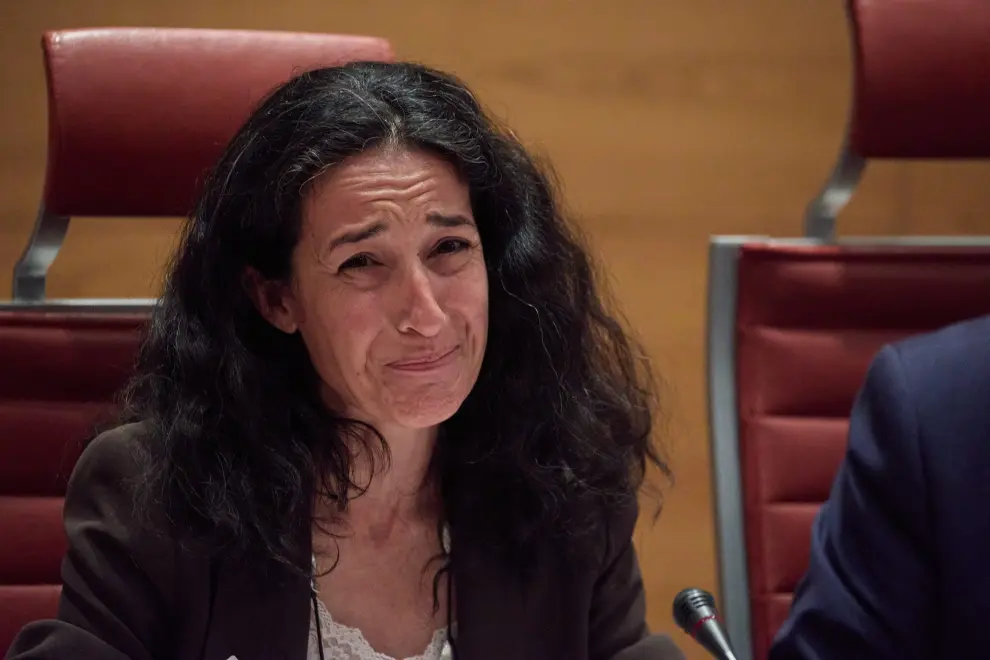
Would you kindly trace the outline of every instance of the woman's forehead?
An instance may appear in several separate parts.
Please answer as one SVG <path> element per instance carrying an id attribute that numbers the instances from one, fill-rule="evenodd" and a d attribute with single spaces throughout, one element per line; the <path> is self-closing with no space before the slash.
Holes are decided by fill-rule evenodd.
<path id="1" fill-rule="evenodd" d="M 437 216 L 472 218 L 470 192 L 454 166 L 441 157 L 422 151 L 391 151 L 374 149 L 349 158 L 314 181 L 303 205 L 304 215 L 310 220 L 319 221 L 325 230 L 331 231 L 356 222 L 387 219 L 390 214 L 405 215 L 411 213 L 425 223 Z"/>

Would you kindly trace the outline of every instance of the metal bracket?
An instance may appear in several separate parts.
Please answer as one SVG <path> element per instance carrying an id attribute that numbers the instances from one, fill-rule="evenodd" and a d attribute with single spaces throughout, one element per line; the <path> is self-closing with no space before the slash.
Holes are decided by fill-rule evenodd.
<path id="1" fill-rule="evenodd" d="M 28 244 L 14 268 L 13 283 L 13 301 L 18 302 L 27 301 L 32 302 L 43 301 L 45 297 L 46 279 L 49 268 L 54 261 L 63 243 L 68 227 L 70 217 L 51 213 L 42 205 L 39 210 L 38 216 Z"/>
<path id="2" fill-rule="evenodd" d="M 849 150 L 847 139 L 844 143 L 838 159 L 828 180 L 818 196 L 809 203 L 806 209 L 804 221 L 804 233 L 805 237 L 833 243 L 836 238 L 836 220 L 838 215 L 849 202 L 862 177 L 866 164 L 865 159 Z"/>

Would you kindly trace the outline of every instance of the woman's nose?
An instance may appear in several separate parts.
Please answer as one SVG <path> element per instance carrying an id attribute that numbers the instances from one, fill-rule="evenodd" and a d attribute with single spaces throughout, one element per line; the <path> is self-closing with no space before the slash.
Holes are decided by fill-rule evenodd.
<path id="1" fill-rule="evenodd" d="M 400 313 L 397 325 L 399 331 L 403 333 L 413 332 L 425 337 L 432 337 L 437 335 L 442 329 L 446 320 L 446 315 L 440 306 L 434 289 L 435 285 L 426 268 L 421 265 L 417 265 L 411 269 L 405 278 L 405 285 L 401 287 Z"/>

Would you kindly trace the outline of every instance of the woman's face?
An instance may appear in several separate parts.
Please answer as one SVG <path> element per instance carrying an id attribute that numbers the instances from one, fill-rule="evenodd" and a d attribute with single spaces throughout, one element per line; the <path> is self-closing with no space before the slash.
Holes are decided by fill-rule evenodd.
<path id="1" fill-rule="evenodd" d="M 324 399 L 338 412 L 381 427 L 425 428 L 441 423 L 455 413 L 477 381 L 485 349 L 488 323 L 488 284 L 484 259 L 467 186 L 450 163 L 430 153 L 397 149 L 376 149 L 351 157 L 314 182 L 303 206 L 302 232 L 293 256 L 293 282 L 273 297 L 267 293 L 267 318 L 285 332 L 299 331 L 324 385 Z"/>

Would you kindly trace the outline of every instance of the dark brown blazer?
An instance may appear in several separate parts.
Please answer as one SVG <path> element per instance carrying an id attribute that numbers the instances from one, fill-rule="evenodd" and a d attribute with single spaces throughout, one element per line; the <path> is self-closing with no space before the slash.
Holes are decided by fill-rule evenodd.
<path id="1" fill-rule="evenodd" d="M 142 529 L 135 521 L 131 481 L 137 474 L 138 425 L 127 425 L 102 434 L 87 447 L 72 473 L 65 502 L 64 520 L 69 546 L 62 568 L 63 588 L 56 619 L 32 622 L 20 632 L 6 656 L 8 660 L 72 659 L 112 660 L 125 659 L 226 660 L 232 655 L 241 660 L 305 660 L 311 604 L 308 580 L 279 568 L 264 570 L 229 559 L 212 559 L 197 555 Z M 548 544 L 532 580 L 525 583 L 492 561 L 467 571 L 452 567 L 456 592 L 456 656 L 465 660 L 567 659 L 572 660 L 639 660 L 681 657 L 667 637 L 649 635 L 645 623 L 645 598 L 632 538 L 635 510 L 614 519 L 591 563 L 571 560 Z"/>

